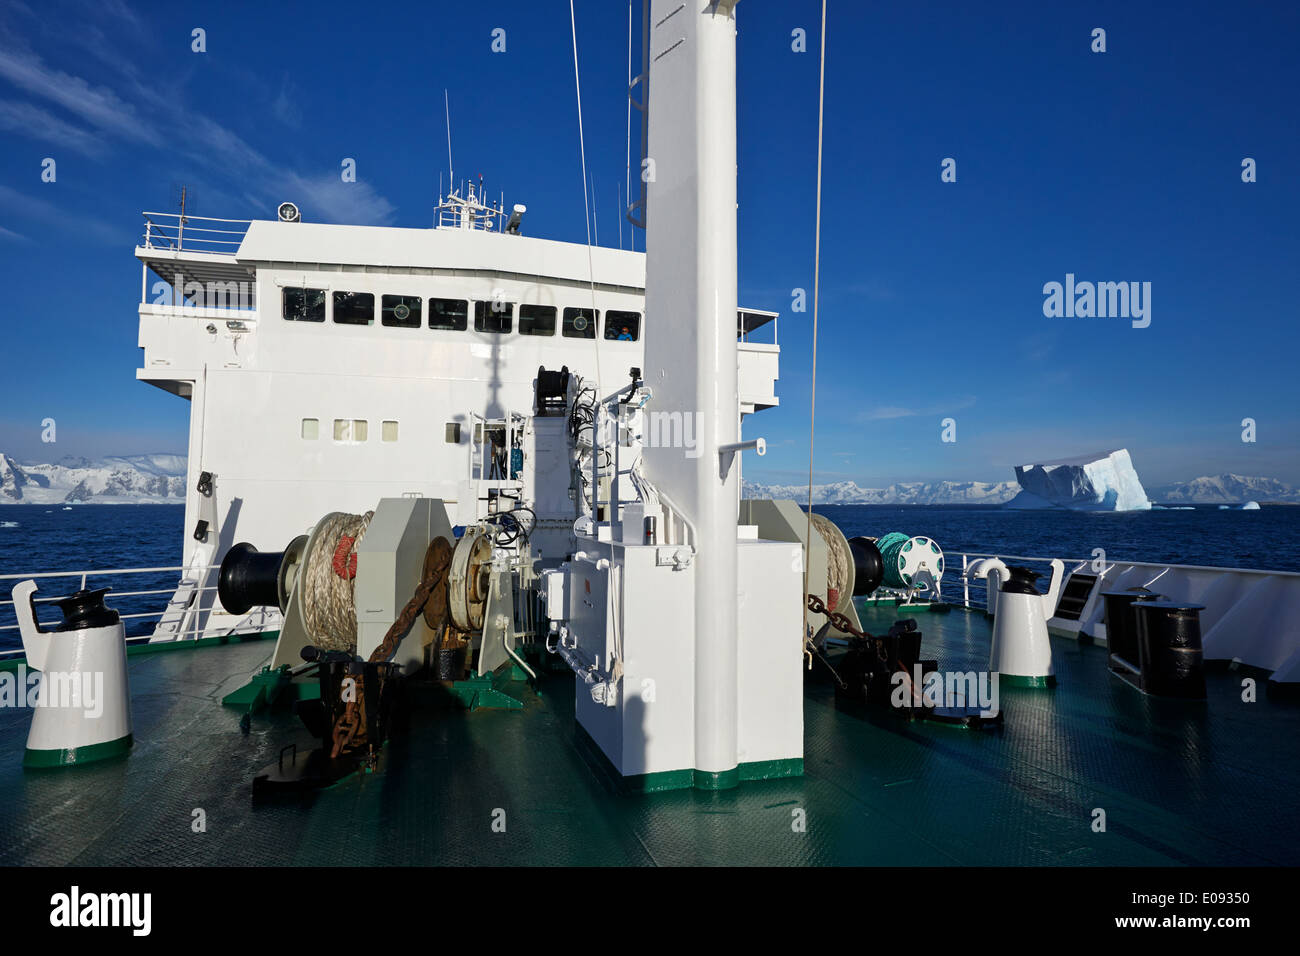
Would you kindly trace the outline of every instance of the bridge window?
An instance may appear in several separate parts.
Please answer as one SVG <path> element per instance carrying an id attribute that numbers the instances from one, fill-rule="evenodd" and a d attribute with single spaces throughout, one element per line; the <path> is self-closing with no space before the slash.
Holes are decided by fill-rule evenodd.
<path id="1" fill-rule="evenodd" d="M 398 422 L 394 420 L 384 420 L 381 424 L 381 441 L 386 442 L 396 442 L 398 439 Z"/>
<path id="2" fill-rule="evenodd" d="M 552 306 L 530 305 L 520 305 L 519 326 L 519 331 L 521 335 L 553 336 L 555 332 L 557 309 Z"/>
<path id="3" fill-rule="evenodd" d="M 565 308 L 563 315 L 563 327 L 562 334 L 566 337 L 592 339 L 596 338 L 596 328 L 599 312 L 588 308 Z"/>
<path id="4" fill-rule="evenodd" d="M 467 327 L 468 305 L 467 300 L 436 298 L 431 298 L 429 302 L 429 328 L 434 329 L 464 331 Z"/>
<path id="5" fill-rule="evenodd" d="M 605 327 L 604 338 L 608 340 L 629 341 L 637 341 L 639 337 L 639 329 L 641 313 L 633 311 L 608 310 L 605 316 Z"/>
<path id="6" fill-rule="evenodd" d="M 326 290 L 295 287 L 286 287 L 282 289 L 283 319 L 291 321 L 325 322 Z"/>
<path id="7" fill-rule="evenodd" d="M 417 296 L 385 295 L 381 298 L 382 308 L 382 324 L 387 327 L 418 328 L 422 325 L 422 298 Z"/>
<path id="8" fill-rule="evenodd" d="M 508 333 L 512 330 L 514 304 L 500 301 L 477 301 L 475 305 L 475 330 L 479 332 L 498 333 Z"/>
<path id="9" fill-rule="evenodd" d="M 334 323 L 341 324 L 370 326 L 374 321 L 374 295 L 370 293 L 335 291 L 333 295 Z"/>
<path id="10" fill-rule="evenodd" d="M 319 420 L 312 418 L 305 418 L 301 420 L 301 438 L 307 440 L 317 440 L 319 436 Z"/>

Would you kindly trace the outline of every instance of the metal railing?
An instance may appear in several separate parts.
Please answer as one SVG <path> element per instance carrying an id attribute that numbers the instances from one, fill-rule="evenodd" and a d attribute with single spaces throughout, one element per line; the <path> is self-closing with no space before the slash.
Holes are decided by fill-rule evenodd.
<path id="1" fill-rule="evenodd" d="M 144 212 L 143 248 L 160 250 L 232 255 L 238 250 L 252 220 L 232 220 L 171 213 Z"/>
<path id="2" fill-rule="evenodd" d="M 278 624 L 278 613 L 242 616 L 227 627 L 212 627 L 211 607 L 203 608 L 204 596 L 216 592 L 216 585 L 200 585 L 198 575 L 205 579 L 219 564 L 197 567 L 184 566 L 93 570 L 0 575 L 0 591 L 8 596 L 14 583 L 25 580 L 75 580 L 79 589 L 85 589 L 90 582 L 101 583 L 95 579 L 133 577 L 137 580 L 144 576 L 143 587 L 133 590 L 112 590 L 110 600 L 128 630 L 126 640 L 129 645 L 147 643 L 154 637 L 154 627 L 132 635 L 131 629 L 151 620 L 158 621 L 170 613 L 197 611 L 189 615 L 190 623 L 183 630 L 170 635 L 169 642 L 207 636 L 225 636 L 260 632 Z M 0 661 L 24 655 L 17 623 L 0 625 Z M 39 613 L 42 608 L 66 598 L 67 594 L 43 596 L 40 591 L 31 600 L 38 612 L 38 626 L 45 629 L 58 625 L 58 620 L 40 620 Z M 170 601 L 158 610 L 135 610 L 151 603 L 147 598 L 176 596 L 183 588 L 187 596 L 181 606 Z M 0 598 L 0 611 L 17 618 L 17 610 L 11 597 Z M 161 576 L 179 572 L 182 576 L 170 586 L 158 586 Z"/>
<path id="3" fill-rule="evenodd" d="M 946 573 L 940 584 L 940 590 L 945 602 L 967 608 L 982 609 L 987 606 L 987 579 L 967 578 L 967 570 L 974 561 L 989 558 L 996 558 L 1008 563 L 1049 566 L 1053 558 L 999 553 L 945 552 Z M 1153 572 L 1153 581 L 1170 571 L 1191 572 L 1231 572 L 1235 574 L 1279 577 L 1300 578 L 1300 573 L 1262 569 L 1230 568 L 1118 559 L 1106 556 L 1104 565 L 1107 571 L 1114 569 L 1147 568 Z M 1092 569 L 1097 559 L 1090 558 L 1061 558 L 1064 565 L 1065 578 L 1076 572 L 1098 573 Z M 952 566 L 953 559 L 961 558 L 960 571 Z M 972 590 L 980 600 L 972 605 Z M 1050 579 L 1050 570 L 1043 574 L 1044 580 Z"/>

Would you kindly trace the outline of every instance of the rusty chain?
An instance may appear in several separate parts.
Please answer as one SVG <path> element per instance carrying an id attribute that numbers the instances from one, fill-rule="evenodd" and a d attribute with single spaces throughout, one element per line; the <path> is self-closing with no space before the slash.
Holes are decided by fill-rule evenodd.
<path id="1" fill-rule="evenodd" d="M 871 645 L 874 649 L 877 657 L 886 666 L 903 674 L 904 681 L 915 699 L 919 693 L 911 677 L 899 661 L 890 659 L 885 641 L 855 627 L 845 615 L 829 610 L 817 595 L 808 594 L 808 609 L 815 613 L 823 614 L 837 629 Z M 805 640 L 808 645 L 822 660 L 843 688 L 847 686 L 823 655 L 817 652 L 810 638 Z"/>
<path id="2" fill-rule="evenodd" d="M 429 544 L 420 585 L 386 633 L 384 638 L 367 659 L 369 663 L 384 663 L 391 660 L 403 638 L 426 607 L 431 595 L 443 580 L 451 561 L 452 548 L 445 538 L 439 537 Z M 356 736 L 361 724 L 361 707 L 364 696 L 364 681 L 356 685 L 354 698 L 348 702 L 336 721 L 332 734 L 333 746 L 330 758 L 337 758 Z"/>

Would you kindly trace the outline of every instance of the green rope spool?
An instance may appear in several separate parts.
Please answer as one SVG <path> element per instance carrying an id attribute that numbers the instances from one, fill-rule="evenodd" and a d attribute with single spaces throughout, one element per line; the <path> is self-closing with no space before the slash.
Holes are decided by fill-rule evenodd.
<path id="1" fill-rule="evenodd" d="M 901 588 L 909 587 L 911 583 L 903 573 L 905 559 L 902 554 L 903 549 L 911 539 L 909 535 L 898 532 L 891 532 L 877 539 L 876 545 L 881 554 L 884 568 L 883 584 L 890 587 Z"/>
<path id="2" fill-rule="evenodd" d="M 883 585 L 891 588 L 909 589 L 927 582 L 926 574 L 933 579 L 934 587 L 943 574 L 944 564 L 942 551 L 932 539 L 921 536 L 911 536 L 898 532 L 891 532 L 876 540 L 876 546 L 881 555 L 884 567 Z"/>

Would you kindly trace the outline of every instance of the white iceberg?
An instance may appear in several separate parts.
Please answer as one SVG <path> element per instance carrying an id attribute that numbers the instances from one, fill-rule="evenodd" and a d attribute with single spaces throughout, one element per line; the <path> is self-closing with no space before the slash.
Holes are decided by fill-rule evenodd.
<path id="1" fill-rule="evenodd" d="M 1150 510 L 1152 506 L 1133 467 L 1129 453 L 1125 448 L 1100 454 L 1027 465 L 1016 466 L 1016 475 L 1023 491 L 1008 503 L 1007 507 L 1020 509 L 1053 508 L 1098 511 L 1129 511 Z"/>
<path id="2" fill-rule="evenodd" d="M 1258 502 L 1254 501 L 1247 501 L 1241 506 L 1241 510 L 1260 510 L 1260 506 Z"/>

